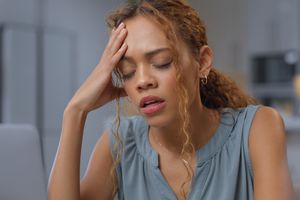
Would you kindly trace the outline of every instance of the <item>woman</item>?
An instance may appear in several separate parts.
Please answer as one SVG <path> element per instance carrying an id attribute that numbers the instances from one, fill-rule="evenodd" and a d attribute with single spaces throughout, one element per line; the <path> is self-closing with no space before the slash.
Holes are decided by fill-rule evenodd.
<path id="1" fill-rule="evenodd" d="M 252 105 L 256 102 L 246 95 L 229 79 L 212 68 L 212 52 L 207 43 L 205 27 L 195 11 L 189 6 L 178 0 L 144 0 L 134 3 L 130 3 L 111 14 L 108 19 L 109 28 L 112 28 L 110 39 L 99 63 L 85 82 L 76 93 L 67 106 L 64 113 L 61 139 L 49 183 L 49 199 L 57 200 L 94 199 L 113 199 L 117 192 L 119 199 L 137 200 L 176 199 L 196 199 L 213 200 L 224 199 L 287 200 L 292 199 L 292 188 L 286 158 L 284 125 L 279 114 L 271 108 Z M 110 101 L 124 96 L 128 97 L 139 113 L 139 115 L 121 118 L 118 110 L 115 124 L 105 130 L 95 147 L 86 173 L 83 179 L 79 180 L 80 153 L 85 121 L 89 112 L 102 106 Z M 113 72 L 120 82 L 113 83 L 112 74 Z"/>

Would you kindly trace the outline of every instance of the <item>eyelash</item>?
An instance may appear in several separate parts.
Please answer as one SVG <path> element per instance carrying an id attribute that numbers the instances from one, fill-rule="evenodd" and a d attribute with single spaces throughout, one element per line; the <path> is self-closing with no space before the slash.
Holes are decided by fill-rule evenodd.
<path id="1" fill-rule="evenodd" d="M 169 67 L 173 61 L 171 61 L 165 64 L 159 65 L 153 65 L 156 67 L 160 69 L 164 69 L 169 68 Z"/>
<path id="2" fill-rule="evenodd" d="M 171 65 L 173 61 L 171 61 L 165 64 L 159 65 L 152 65 L 155 67 L 161 70 L 168 69 Z M 129 79 L 133 76 L 134 72 L 132 72 L 128 74 L 124 74 L 123 73 L 122 78 L 124 81 Z"/>
<path id="3" fill-rule="evenodd" d="M 125 81 L 129 79 L 130 78 L 132 78 L 130 77 L 134 74 L 133 73 L 129 73 L 131 74 L 122 75 L 122 80 Z"/>

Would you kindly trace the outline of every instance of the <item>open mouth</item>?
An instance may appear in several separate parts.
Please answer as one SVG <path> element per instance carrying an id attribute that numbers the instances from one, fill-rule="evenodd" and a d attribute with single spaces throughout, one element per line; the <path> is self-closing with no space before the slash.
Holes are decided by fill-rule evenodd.
<path id="1" fill-rule="evenodd" d="M 144 114 L 151 115 L 160 111 L 166 106 L 166 101 L 163 99 L 157 96 L 145 96 L 147 97 L 143 97 L 140 102 L 140 106 L 141 110 Z"/>
<path id="2" fill-rule="evenodd" d="M 165 101 L 163 100 L 149 100 L 151 101 L 144 102 L 143 106 L 141 107 L 143 108 L 150 107 L 148 106 L 155 105 L 159 104 Z"/>

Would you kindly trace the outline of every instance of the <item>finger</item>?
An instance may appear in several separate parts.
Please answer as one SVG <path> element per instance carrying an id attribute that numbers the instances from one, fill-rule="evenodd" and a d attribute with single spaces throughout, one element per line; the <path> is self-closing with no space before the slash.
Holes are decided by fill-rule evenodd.
<path id="1" fill-rule="evenodd" d="M 114 26 L 111 30 L 109 38 L 111 38 L 111 37 L 114 33 L 116 30 L 116 28 Z"/>
<path id="2" fill-rule="evenodd" d="M 121 25 L 120 23 L 118 27 L 114 27 L 111 32 L 110 38 L 113 37 L 112 39 L 114 39 L 115 35 L 119 33 L 125 26 L 124 22 L 123 24 L 122 22 Z"/>
<path id="3" fill-rule="evenodd" d="M 116 38 L 120 33 L 125 26 L 126 25 L 122 22 L 113 32 L 112 30 L 112 33 L 108 42 L 107 47 L 107 48 L 111 48 L 111 47 L 113 43 L 116 39 Z"/>
<path id="4" fill-rule="evenodd" d="M 127 29 L 123 28 L 125 29 L 122 29 L 120 33 L 116 36 L 116 38 L 111 45 L 111 52 L 114 54 L 119 50 L 124 42 L 128 32 Z"/>
<path id="5" fill-rule="evenodd" d="M 127 31 L 124 27 L 120 32 L 121 33 L 117 34 L 115 38 L 107 47 L 105 51 L 109 58 L 110 57 L 111 57 L 118 52 L 124 42 L 127 35 Z"/>
<path id="6" fill-rule="evenodd" d="M 123 43 L 121 47 L 119 49 L 113 56 L 111 60 L 112 66 L 114 66 L 119 63 L 119 62 L 121 58 L 125 53 L 128 47 L 129 46 L 125 43 Z"/>
<path id="7" fill-rule="evenodd" d="M 99 64 L 96 66 L 99 66 L 99 70 L 101 69 L 103 70 L 105 69 L 109 71 L 109 73 L 113 70 L 120 61 L 121 58 L 125 53 L 128 47 L 129 46 L 125 43 L 122 44 L 122 45 L 114 55 L 110 56 L 106 55 L 102 55 L 102 57 Z M 104 66 L 104 68 L 100 67 L 100 66 Z"/>

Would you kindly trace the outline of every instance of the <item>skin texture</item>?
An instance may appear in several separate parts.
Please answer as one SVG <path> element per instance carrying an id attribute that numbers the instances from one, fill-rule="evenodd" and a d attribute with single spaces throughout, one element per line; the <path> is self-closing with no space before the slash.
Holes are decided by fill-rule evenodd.
<path id="1" fill-rule="evenodd" d="M 83 85 L 76 93 L 65 110 L 62 136 L 55 163 L 53 167 L 49 184 L 49 199 L 59 199 L 70 200 L 79 199 L 83 200 L 112 199 L 113 184 L 109 173 L 113 163 L 109 145 L 108 134 L 106 130 L 97 143 L 91 158 L 84 178 L 79 182 L 80 151 L 82 142 L 83 126 L 88 112 L 100 107 L 114 98 L 113 91 L 117 91 L 110 83 L 112 70 L 117 66 L 124 75 L 132 74 L 124 83 L 124 90 L 118 91 L 129 98 L 136 107 L 143 96 L 155 95 L 165 99 L 167 106 L 159 114 L 145 117 L 150 126 L 149 139 L 151 144 L 160 156 L 160 169 L 166 180 L 179 198 L 181 180 L 185 178 L 186 172 L 178 157 L 182 144 L 174 135 L 178 129 L 177 125 L 178 116 L 174 91 L 175 79 L 175 67 L 171 64 L 167 68 L 161 69 L 156 66 L 168 64 L 173 58 L 168 50 L 158 51 L 156 50 L 169 48 L 165 35 L 155 23 L 144 17 L 138 16 L 124 22 L 117 30 L 113 30 L 107 47 L 98 65 Z M 250 157 L 254 174 L 254 192 L 255 200 L 292 200 L 292 189 L 287 164 L 285 148 L 285 133 L 281 117 L 275 110 L 267 107 L 261 107 L 256 114 L 250 131 L 249 146 Z M 193 57 L 186 45 L 179 40 L 181 66 L 183 70 L 184 82 L 190 98 L 189 107 L 192 126 L 191 135 L 194 146 L 200 149 L 212 137 L 219 124 L 219 116 L 216 111 L 205 108 L 201 103 L 199 88 L 199 79 L 208 74 L 211 68 L 212 58 L 212 53 L 208 46 L 202 46 L 198 57 Z M 193 154 L 192 167 L 196 161 Z M 72 123 L 75 119 L 79 123 Z"/>
<path id="2" fill-rule="evenodd" d="M 124 82 L 124 89 L 134 105 L 139 108 L 139 103 L 142 98 L 149 95 L 159 96 L 165 100 L 167 104 L 166 108 L 156 115 L 146 115 L 141 113 L 146 119 L 151 128 L 151 134 L 157 134 L 156 138 L 160 140 L 164 145 L 168 147 L 181 149 L 180 142 L 173 136 L 178 134 L 179 127 L 174 125 L 178 123 L 178 110 L 175 90 L 176 80 L 175 78 L 176 70 L 172 62 L 172 54 L 168 49 L 170 47 L 164 33 L 155 23 L 144 17 L 136 17 L 125 22 L 128 35 L 125 40 L 128 47 L 123 59 L 120 63 L 119 67 L 124 75 L 129 76 Z M 205 133 L 212 124 L 207 120 L 208 113 L 215 113 L 214 111 L 208 110 L 201 105 L 199 86 L 200 77 L 203 77 L 208 74 L 211 67 L 211 50 L 206 46 L 202 48 L 201 55 L 198 60 L 192 57 L 187 47 L 183 42 L 178 42 L 179 48 L 183 50 L 180 55 L 182 62 L 180 66 L 183 70 L 183 75 L 190 100 L 189 105 L 189 109 L 192 122 L 201 119 L 208 122 L 208 126 L 206 127 L 198 123 L 193 123 L 192 134 L 199 138 L 203 130 Z M 161 68 L 159 66 L 164 65 L 170 63 L 167 67 Z M 194 146 L 199 146 L 195 142 Z M 143 25 L 143 29 L 139 28 Z M 150 52 L 152 56 L 148 56 Z"/>

